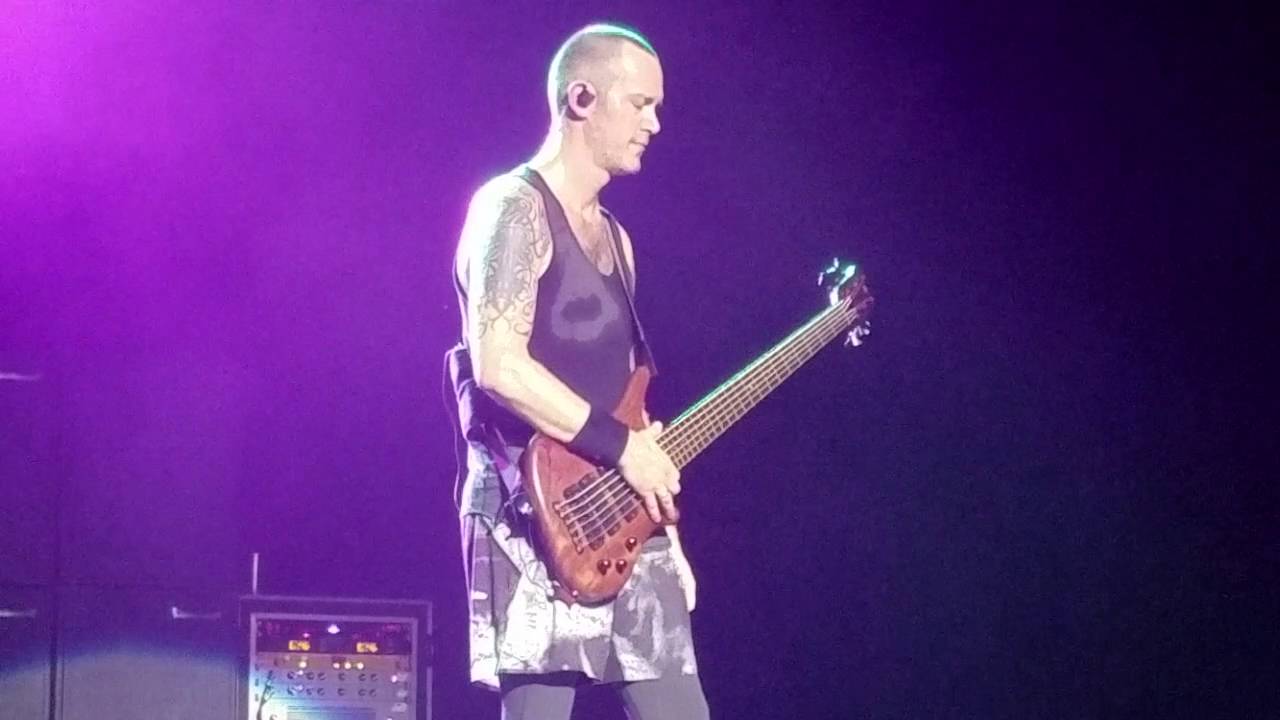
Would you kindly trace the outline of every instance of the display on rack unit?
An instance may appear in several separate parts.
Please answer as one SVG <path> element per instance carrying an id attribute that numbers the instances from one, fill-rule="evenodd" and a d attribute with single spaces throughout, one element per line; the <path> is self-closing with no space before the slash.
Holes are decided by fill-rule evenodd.
<path id="1" fill-rule="evenodd" d="M 273 613 L 251 613 L 251 637 L 248 697 L 249 720 L 415 720 L 417 691 L 415 670 L 417 618 Z"/>
<path id="2" fill-rule="evenodd" d="M 256 649 L 261 652 L 294 652 L 328 654 L 358 654 L 411 655 L 413 650 L 413 626 L 401 620 L 392 622 L 346 621 L 315 619 L 262 619 L 256 625 Z"/>

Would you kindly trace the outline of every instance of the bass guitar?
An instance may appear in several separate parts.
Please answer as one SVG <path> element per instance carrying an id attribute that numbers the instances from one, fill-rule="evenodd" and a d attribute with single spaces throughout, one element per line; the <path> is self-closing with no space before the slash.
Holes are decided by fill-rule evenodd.
<path id="1" fill-rule="evenodd" d="M 547 435 L 534 434 L 521 461 L 526 492 L 531 503 L 536 538 L 559 597 L 566 602 L 601 603 L 617 595 L 629 577 L 643 543 L 658 527 L 644 510 L 642 500 L 615 468 L 596 467 Z M 868 320 L 873 301 L 863 273 L 854 265 L 834 261 L 818 278 L 828 291 L 831 304 L 685 411 L 665 428 L 657 441 L 677 467 L 683 467 L 831 341 L 844 335 L 855 346 L 869 330 Z M 613 416 L 635 430 L 644 428 L 644 404 L 650 373 L 643 365 L 634 371 Z"/>

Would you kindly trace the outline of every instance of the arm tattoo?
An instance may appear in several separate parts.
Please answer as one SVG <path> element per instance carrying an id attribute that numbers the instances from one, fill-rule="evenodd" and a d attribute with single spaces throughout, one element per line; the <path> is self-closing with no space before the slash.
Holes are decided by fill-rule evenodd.
<path id="1" fill-rule="evenodd" d="M 479 338 L 501 325 L 515 333 L 528 337 L 532 334 L 539 269 L 551 248 L 550 238 L 543 230 L 543 213 L 534 190 L 523 188 L 502 198 L 496 221 L 489 229 L 482 245 L 482 283 L 474 307 L 477 314 L 475 319 Z"/>

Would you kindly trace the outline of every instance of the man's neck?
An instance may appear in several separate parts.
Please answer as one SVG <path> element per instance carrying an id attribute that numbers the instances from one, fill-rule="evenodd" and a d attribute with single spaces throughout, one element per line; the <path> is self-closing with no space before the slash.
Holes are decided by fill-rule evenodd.
<path id="1" fill-rule="evenodd" d="M 560 126 L 552 128 L 538 153 L 527 164 L 541 175 L 569 215 L 574 218 L 593 219 L 599 216 L 599 193 L 610 179 L 609 174 L 594 164 L 590 152 L 577 128 Z"/>

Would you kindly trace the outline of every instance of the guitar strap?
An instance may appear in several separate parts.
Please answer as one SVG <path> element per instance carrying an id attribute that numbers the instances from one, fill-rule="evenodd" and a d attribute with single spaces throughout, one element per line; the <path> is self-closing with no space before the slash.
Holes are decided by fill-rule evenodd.
<path id="1" fill-rule="evenodd" d="M 622 269 L 621 274 L 633 325 L 635 330 L 637 353 L 637 362 L 647 366 L 653 376 L 657 376 L 658 372 L 652 353 L 636 310 L 634 296 L 634 280 L 632 268 L 625 260 L 625 256 L 621 243 L 621 234 L 617 223 L 612 214 L 602 209 L 603 213 L 608 221 L 612 243 L 612 250 L 616 265 Z"/>

